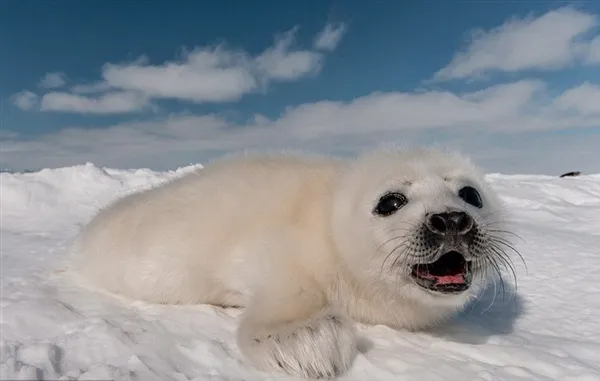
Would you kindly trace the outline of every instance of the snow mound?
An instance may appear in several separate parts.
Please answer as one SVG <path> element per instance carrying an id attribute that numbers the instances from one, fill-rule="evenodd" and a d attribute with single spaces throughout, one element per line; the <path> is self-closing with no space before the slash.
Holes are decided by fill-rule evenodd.
<path id="1" fill-rule="evenodd" d="M 98 208 L 127 193 L 155 185 L 202 167 L 191 166 L 168 172 L 100 168 L 89 164 L 22 174 L 0 173 L 1 223 L 0 379 L 230 380 L 292 380 L 288 377 L 267 375 L 246 366 L 237 349 L 234 336 L 240 311 L 222 309 L 210 306 L 158 306 L 94 295 L 52 279 L 52 269 L 79 225 L 86 222 Z M 430 332 L 399 332 L 383 326 L 360 326 L 360 353 L 351 371 L 342 380 L 582 380 L 600 380 L 600 283 L 597 278 L 600 271 L 600 175 L 565 178 L 543 176 L 491 174 L 488 179 L 501 196 L 514 217 L 517 233 L 523 239 L 515 243 L 527 262 L 527 269 L 514 257 L 519 282 L 517 294 L 507 284 L 503 293 L 498 286 L 489 289 L 481 299 L 448 325 Z"/>
<path id="2" fill-rule="evenodd" d="M 157 172 L 146 169 L 122 170 L 99 168 L 90 163 L 83 165 L 54 169 L 44 169 L 38 172 L 19 174 L 1 173 L 2 204 L 11 207 L 3 207 L 2 220 L 2 228 L 15 231 L 39 231 L 48 229 L 44 224 L 56 225 L 61 228 L 70 225 L 75 221 L 81 223 L 85 217 L 90 217 L 98 208 L 127 193 L 151 187 L 202 167 L 201 165 L 183 167 L 171 172 Z"/>

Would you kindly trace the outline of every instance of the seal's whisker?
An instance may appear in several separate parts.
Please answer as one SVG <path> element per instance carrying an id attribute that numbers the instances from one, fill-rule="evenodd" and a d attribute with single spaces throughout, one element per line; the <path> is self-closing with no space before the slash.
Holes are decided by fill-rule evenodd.
<path id="1" fill-rule="evenodd" d="M 517 238 L 523 242 L 525 242 L 525 240 L 517 233 L 504 229 L 490 229 L 488 226 L 482 225 L 479 226 L 484 229 L 486 232 L 491 233 L 495 235 L 499 233 L 500 234 L 513 236 L 513 237 Z"/>
<path id="2" fill-rule="evenodd" d="M 399 255 L 398 254 L 391 265 L 391 268 L 397 268 L 402 269 L 406 263 L 407 262 L 407 258 L 411 256 L 410 252 L 412 251 L 410 247 L 411 246 L 407 246 L 403 248 Z M 395 251 L 398 247 L 394 249 Z M 392 253 L 394 252 L 393 250 Z"/>
<path id="3" fill-rule="evenodd" d="M 489 238 L 490 242 L 498 245 L 502 245 L 510 250 L 514 253 L 520 258 L 522 262 L 525 267 L 526 271 L 528 271 L 528 268 L 525 260 L 521 253 L 509 242 L 506 240 L 499 237 L 494 236 L 490 236 Z"/>
<path id="4" fill-rule="evenodd" d="M 387 240 L 378 246 L 374 253 L 373 252 L 373 256 L 376 255 L 379 250 L 385 245 L 395 240 L 399 239 L 403 239 L 406 237 L 404 236 L 396 236 Z"/>
<path id="5" fill-rule="evenodd" d="M 516 271 L 513 265 L 511 260 L 505 256 L 505 255 L 499 248 L 494 245 L 496 244 L 491 244 L 490 248 L 489 246 L 489 251 L 492 252 L 497 255 L 497 258 L 503 263 L 505 267 L 513 276 L 514 283 L 516 288 L 518 287 L 518 283 L 516 273 Z"/>
<path id="6" fill-rule="evenodd" d="M 493 306 L 497 292 L 496 278 L 492 277 L 493 283 L 493 295 L 492 300 L 491 300 L 489 305 L 481 312 L 482 315 L 486 313 Z M 486 279 L 489 276 L 488 271 L 491 267 L 491 265 L 489 266 L 485 266 L 484 269 L 484 273 Z M 484 261 L 490 261 L 486 258 L 484 258 Z"/>
<path id="7" fill-rule="evenodd" d="M 489 218 L 500 213 L 502 213 L 502 211 L 498 210 L 489 212 L 486 214 L 478 216 L 474 216 L 474 217 L 479 225 L 483 224 L 482 223 L 482 222 L 489 223 L 501 223 L 501 221 L 485 221 Z"/>
<path id="8" fill-rule="evenodd" d="M 414 222 L 408 221 L 397 221 L 396 224 L 405 224 L 409 225 L 414 228 L 419 228 L 420 226 L 419 224 Z M 392 228 L 391 230 L 393 230 Z"/>
<path id="9" fill-rule="evenodd" d="M 397 250 L 406 246 L 404 242 L 401 242 L 400 245 L 395 246 L 386 256 L 382 262 L 380 272 L 382 272 L 386 262 L 396 251 Z M 390 267 L 390 271 L 394 266 L 393 262 L 392 265 Z M 399 239 L 403 238 L 405 237 L 396 237 Z M 391 239 L 393 240 L 388 240 L 388 242 L 390 242 L 395 239 Z M 399 256 L 394 260 L 394 262 L 396 261 Z"/>
<path id="10" fill-rule="evenodd" d="M 512 260 L 504 250 L 496 242 L 492 241 L 490 241 L 487 249 L 488 253 L 494 254 L 500 258 L 506 261 L 508 263 L 506 264 L 510 266 L 511 271 L 515 271 Z"/>
<path id="11" fill-rule="evenodd" d="M 490 256 L 489 258 L 498 277 L 498 279 L 500 283 L 503 300 L 504 300 L 504 296 L 506 291 L 504 280 L 500 266 L 497 261 L 497 258 Z"/>
<path id="12" fill-rule="evenodd" d="M 506 292 L 506 289 L 503 276 L 499 266 L 494 257 L 488 255 L 486 258 L 490 266 L 489 265 L 490 270 L 493 270 L 492 277 L 494 284 L 494 291 L 492 301 L 488 309 L 492 307 L 496 300 L 498 295 L 498 290 L 497 285 L 499 281 L 503 300 L 504 300 L 504 296 Z"/>

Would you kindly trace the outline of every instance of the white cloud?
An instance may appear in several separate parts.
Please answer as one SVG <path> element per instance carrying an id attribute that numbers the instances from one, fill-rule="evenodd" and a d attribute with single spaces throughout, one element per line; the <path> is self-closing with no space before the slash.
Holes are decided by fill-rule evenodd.
<path id="1" fill-rule="evenodd" d="M 52 72 L 48 73 L 39 81 L 39 86 L 48 89 L 55 88 L 63 87 L 66 83 L 66 74 L 59 72 Z"/>
<path id="2" fill-rule="evenodd" d="M 498 71 L 512 72 L 530 69 L 538 69 L 549 70 L 562 68 L 585 58 L 590 42 L 582 38 L 598 24 L 598 19 L 596 15 L 566 7 L 550 11 L 538 17 L 529 16 L 522 18 L 511 18 L 500 26 L 487 31 L 477 30 L 472 33 L 472 40 L 469 46 L 461 52 L 456 53 L 449 64 L 434 74 L 434 80 L 464 79 L 480 77 L 489 72 Z"/>
<path id="3" fill-rule="evenodd" d="M 148 106 L 148 99 L 141 95 L 131 92 L 110 92 L 97 97 L 88 97 L 80 95 L 61 92 L 52 92 L 43 96 L 41 103 L 41 111 L 50 111 L 69 112 L 85 114 L 107 114 L 126 113 L 140 110 Z"/>
<path id="4" fill-rule="evenodd" d="M 152 65 L 146 57 L 141 57 L 132 62 L 104 64 L 102 68 L 102 80 L 90 83 L 72 85 L 69 92 L 53 92 L 45 95 L 42 100 L 42 110 L 81 113 L 124 113 L 142 111 L 152 99 L 173 99 L 190 103 L 227 102 L 237 101 L 247 93 L 263 91 L 273 82 L 284 82 L 297 81 L 304 77 L 316 75 L 320 72 L 325 57 L 323 53 L 307 49 L 295 48 L 297 26 L 288 31 L 276 37 L 273 45 L 256 55 L 252 55 L 243 50 L 229 48 L 224 45 L 201 47 L 182 52 L 180 59 Z M 61 73 L 48 73 L 40 83 L 43 87 L 50 88 L 63 86 L 65 75 Z M 330 40 L 336 38 L 336 44 L 342 36 L 339 28 L 325 27 L 329 34 L 338 33 L 339 37 L 329 36 Z M 35 104 L 28 105 L 24 97 L 19 103 L 32 109 Z M 105 94 L 100 96 L 90 97 L 86 94 Z"/>
<path id="5" fill-rule="evenodd" d="M 297 28 L 294 28 L 276 39 L 274 46 L 267 49 L 255 59 L 256 66 L 263 78 L 284 81 L 291 81 L 296 80 L 307 75 L 316 74 L 321 70 L 322 65 L 323 55 L 317 52 L 308 50 L 302 50 L 292 51 L 291 47 L 295 39 Z"/>
<path id="6" fill-rule="evenodd" d="M 574 111 L 583 114 L 593 114 L 600 115 L 600 86 L 586 82 L 575 88 L 570 89 L 557 98 L 555 102 L 558 107 L 562 109 Z"/>
<path id="7" fill-rule="evenodd" d="M 435 91 L 404 93 L 400 92 L 376 93 L 355 99 L 348 103 L 325 101 L 302 105 L 290 109 L 275 123 L 278 129 L 290 129 L 298 137 L 316 137 L 334 134 L 350 134 L 371 131 L 375 133 L 383 131 L 416 130 L 420 129 L 473 127 L 488 130 L 516 130 L 525 128 L 534 129 L 540 128 L 533 119 L 526 125 L 516 124 L 515 120 L 532 116 L 541 111 L 535 104 L 534 97 L 544 92 L 544 84 L 538 81 L 521 81 L 508 84 L 493 86 L 481 91 L 465 93 L 454 93 L 447 91 Z"/>
<path id="8" fill-rule="evenodd" d="M 560 135 L 546 132 L 572 128 L 600 127 L 600 114 L 563 108 L 564 101 L 584 85 L 571 89 L 556 97 L 544 83 L 537 81 L 518 81 L 473 92 L 455 93 L 448 91 L 401 92 L 375 93 L 346 102 L 324 102 L 309 103 L 290 108 L 274 121 L 258 114 L 245 123 L 235 124 L 218 115 L 179 115 L 133 123 L 124 123 L 100 129 L 72 127 L 43 136 L 36 141 L 5 140 L 0 149 L 0 167 L 25 168 L 67 165 L 91 161 L 99 165 L 126 167 L 150 166 L 157 168 L 171 167 L 207 159 L 211 155 L 244 149 L 301 148 L 324 152 L 347 152 L 389 141 L 405 142 L 409 144 L 428 144 L 435 143 L 455 145 L 477 153 L 489 169 L 497 171 L 519 170 L 517 156 L 527 171 L 551 171 L 559 163 L 551 158 L 552 154 L 573 152 L 572 144 L 581 144 L 571 156 L 562 159 L 574 165 L 586 158 L 577 169 L 600 171 L 600 158 L 591 154 L 593 143 L 600 144 L 600 134 L 588 134 L 585 139 L 570 136 L 569 140 L 561 140 Z M 556 146 L 535 144 L 535 136 L 544 136 Z"/>
<path id="9" fill-rule="evenodd" d="M 11 98 L 14 104 L 18 107 L 23 110 L 30 110 L 38 106 L 39 97 L 35 93 L 25 90 L 18 93 L 14 94 Z"/>
<path id="10" fill-rule="evenodd" d="M 320 33 L 316 37 L 314 42 L 314 46 L 316 49 L 323 50 L 332 51 L 336 49 L 347 29 L 346 25 L 343 23 L 328 23 Z"/>
<path id="11" fill-rule="evenodd" d="M 268 85 L 272 81 L 294 81 L 319 72 L 322 66 L 323 54 L 314 51 L 293 49 L 297 28 L 293 29 L 277 37 L 273 46 L 253 57 L 245 51 L 229 49 L 224 46 L 197 48 L 189 52 L 184 52 L 183 58 L 179 61 L 167 62 L 161 65 L 148 64 L 147 59 L 140 59 L 136 62 L 123 64 L 106 64 L 103 68 L 103 80 L 112 88 L 141 92 L 151 98 L 168 98 L 197 103 L 236 101 L 246 94 Z"/>
<path id="12" fill-rule="evenodd" d="M 221 47 L 211 49 L 207 48 L 198 49 L 186 54 L 182 62 L 168 62 L 162 65 L 150 65 L 142 60 L 133 63 L 123 64 L 106 64 L 103 68 L 103 78 L 110 87 L 120 89 L 140 92 L 151 98 L 171 98 L 199 103 L 206 102 L 220 102 L 237 100 L 244 94 L 249 92 L 257 86 L 256 81 L 246 63 L 247 59 L 244 53 L 229 51 Z"/>
<path id="13" fill-rule="evenodd" d="M 594 38 L 591 42 L 589 46 L 587 61 L 589 63 L 600 63 L 600 35 Z"/>

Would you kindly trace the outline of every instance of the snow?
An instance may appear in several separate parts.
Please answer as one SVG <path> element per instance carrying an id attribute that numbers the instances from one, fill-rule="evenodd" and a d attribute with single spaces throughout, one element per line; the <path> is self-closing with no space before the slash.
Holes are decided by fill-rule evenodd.
<path id="1" fill-rule="evenodd" d="M 53 274 L 54 268 L 80 224 L 85 223 L 99 207 L 128 192 L 155 185 L 192 170 L 192 166 L 169 172 L 106 169 L 88 164 L 24 174 L 1 173 L 1 308 L 0 379 L 234 380 L 284 380 L 292 377 L 264 374 L 246 365 L 236 347 L 234 335 L 240 312 L 205 305 L 191 306 L 152 305 L 94 294 L 63 282 Z M 384 326 L 358 326 L 361 337 L 360 353 L 351 370 L 342 380 L 581 380 L 600 380 L 600 186 L 600 174 L 563 179 L 546 176 L 489 174 L 488 178 L 513 214 L 517 234 L 522 238 L 515 243 L 526 260 L 527 268 L 513 256 L 518 278 L 518 289 L 491 287 L 480 300 L 449 324 L 429 332 L 412 333 L 395 331 Z"/>

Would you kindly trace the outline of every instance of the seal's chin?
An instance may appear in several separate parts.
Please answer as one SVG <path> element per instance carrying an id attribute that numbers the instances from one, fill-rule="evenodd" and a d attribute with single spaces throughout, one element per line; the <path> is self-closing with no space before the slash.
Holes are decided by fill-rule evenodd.
<path id="1" fill-rule="evenodd" d="M 417 285 L 427 290 L 445 294 L 457 294 L 465 291 L 470 287 L 472 279 L 472 265 L 471 261 L 467 261 L 463 255 L 457 251 L 449 251 L 434 262 L 417 264 L 411 266 L 411 277 Z"/>

